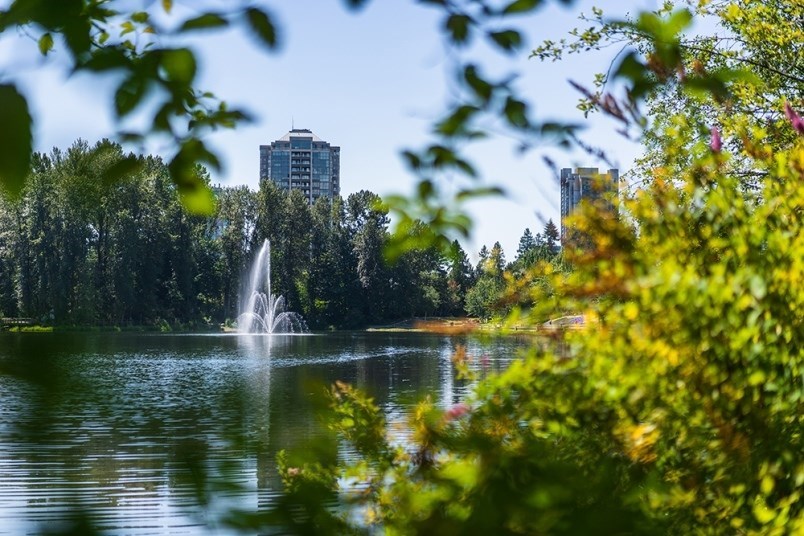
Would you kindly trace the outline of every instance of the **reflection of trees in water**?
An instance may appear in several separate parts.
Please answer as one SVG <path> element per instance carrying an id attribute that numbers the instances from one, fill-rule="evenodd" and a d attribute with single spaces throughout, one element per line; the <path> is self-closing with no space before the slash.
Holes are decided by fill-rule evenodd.
<path id="1" fill-rule="evenodd" d="M 209 523 L 231 505 L 252 510 L 269 508 L 281 485 L 275 466 L 279 450 L 304 451 L 324 443 L 329 433 L 317 418 L 317 395 L 338 379 L 367 390 L 386 413 L 391 434 L 403 440 L 409 407 L 429 394 L 437 404 L 447 406 L 466 389 L 453 381 L 449 358 L 455 342 L 442 336 L 400 334 L 371 336 L 344 334 L 322 337 L 221 337 L 87 336 L 8 337 L 9 344 L 0 345 L 0 392 L 4 393 L 0 422 L 0 450 L 3 454 L 0 477 L 6 488 L 0 491 L 0 516 L 11 517 L 29 531 L 31 519 L 51 522 L 71 511 L 86 511 L 109 527 L 136 527 L 157 522 L 163 527 Z M 350 451 L 341 444 L 340 456 L 348 456 Z"/>

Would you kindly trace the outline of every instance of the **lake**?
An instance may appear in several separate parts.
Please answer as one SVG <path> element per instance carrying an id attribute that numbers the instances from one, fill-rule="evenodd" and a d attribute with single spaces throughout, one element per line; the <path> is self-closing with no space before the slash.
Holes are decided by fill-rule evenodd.
<path id="1" fill-rule="evenodd" d="M 515 337 L 484 339 L 405 332 L 340 332 L 330 334 L 289 336 L 45 333 L 20 334 L 0 333 L 0 534 L 20 534 L 62 529 L 71 516 L 80 511 L 90 516 L 98 529 L 109 534 L 230 534 L 219 518 L 232 507 L 255 512 L 269 505 L 281 486 L 274 461 L 280 449 L 314 449 L 323 434 L 316 409 L 325 387 L 340 379 L 368 391 L 386 414 L 390 435 L 404 445 L 406 433 L 405 421 L 414 404 L 426 396 L 445 409 L 462 399 L 472 386 L 455 378 L 450 359 L 457 345 L 464 345 L 480 377 L 504 369 L 525 342 Z M 340 455 L 350 455 L 345 445 Z"/>

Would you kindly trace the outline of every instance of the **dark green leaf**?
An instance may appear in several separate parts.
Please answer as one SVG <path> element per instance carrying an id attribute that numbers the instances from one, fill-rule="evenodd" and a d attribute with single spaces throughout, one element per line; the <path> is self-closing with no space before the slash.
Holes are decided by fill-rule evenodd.
<path id="1" fill-rule="evenodd" d="M 447 19 L 445 23 L 445 28 L 450 34 L 452 41 L 459 45 L 467 42 L 469 38 L 469 28 L 472 20 L 469 16 L 462 14 L 452 14 Z"/>
<path id="2" fill-rule="evenodd" d="M 138 74 L 134 74 L 121 83 L 115 94 L 115 107 L 118 117 L 122 117 L 130 113 L 141 102 L 146 90 L 146 81 L 144 77 Z"/>
<path id="3" fill-rule="evenodd" d="M 421 160 L 419 156 L 414 153 L 410 151 L 403 151 L 402 155 L 411 169 L 416 170 L 420 169 L 421 165 Z"/>
<path id="4" fill-rule="evenodd" d="M 180 27 L 180 31 L 187 31 L 218 28 L 228 26 L 229 22 L 225 18 L 218 14 L 209 12 L 211 13 L 205 13 L 200 16 L 185 21 Z"/>
<path id="5" fill-rule="evenodd" d="M 138 172 L 144 165 L 144 160 L 133 156 L 127 156 L 113 164 L 103 172 L 103 179 L 107 184 L 116 182 L 130 177 Z"/>
<path id="6" fill-rule="evenodd" d="M 50 33 L 46 33 L 42 35 L 38 41 L 38 46 L 40 51 L 42 55 L 46 55 L 53 48 L 54 42 L 52 35 Z"/>
<path id="7" fill-rule="evenodd" d="M 345 0 L 345 2 L 348 8 L 353 9 L 357 9 L 362 7 L 368 3 L 368 0 Z"/>
<path id="8" fill-rule="evenodd" d="M 261 41 L 264 44 L 270 48 L 275 48 L 277 44 L 277 36 L 276 29 L 267 13 L 257 8 L 250 8 L 246 10 L 246 16 L 249 24 L 253 32 Z"/>
<path id="9" fill-rule="evenodd" d="M 476 95 L 481 98 L 484 102 L 488 102 L 492 97 L 494 86 L 479 76 L 475 66 L 470 64 L 464 69 L 464 77 L 467 83 Z"/>
<path id="10" fill-rule="evenodd" d="M 447 136 L 452 136 L 466 132 L 468 123 L 472 116 L 476 114 L 479 110 L 476 106 L 464 105 L 459 107 L 449 116 L 436 125 L 436 131 Z"/>
<path id="11" fill-rule="evenodd" d="M 435 191 L 432 181 L 428 180 L 421 180 L 418 185 L 418 197 L 423 200 L 429 199 L 434 195 Z"/>
<path id="12" fill-rule="evenodd" d="M 196 74 L 196 63 L 194 55 L 188 48 L 181 48 L 180 49 L 164 50 L 161 56 L 161 67 L 165 70 L 168 80 L 182 84 L 187 85 L 191 84 Z"/>
<path id="13" fill-rule="evenodd" d="M 428 148 L 428 154 L 432 159 L 433 167 L 438 168 L 453 164 L 456 159 L 456 154 L 452 149 L 439 145 L 434 145 Z"/>
<path id="14" fill-rule="evenodd" d="M 505 31 L 491 32 L 488 35 L 498 46 L 506 51 L 511 52 L 521 47 L 522 43 L 522 38 L 520 33 L 514 30 L 503 30 Z"/>
<path id="15" fill-rule="evenodd" d="M 456 167 L 469 176 L 475 178 L 477 177 L 477 172 L 474 167 L 465 160 L 461 159 L 456 159 L 455 163 Z"/>
<path id="16" fill-rule="evenodd" d="M 130 61 L 118 48 L 110 47 L 106 47 L 95 50 L 92 54 L 84 63 L 80 65 L 80 68 L 96 71 L 102 71 L 123 68 L 129 65 Z"/>
<path id="17" fill-rule="evenodd" d="M 480 197 L 499 196 L 505 195 L 504 190 L 499 187 L 478 187 L 459 191 L 455 197 L 457 201 L 464 201 Z"/>
<path id="18" fill-rule="evenodd" d="M 503 14 L 509 14 L 526 13 L 535 9 L 541 4 L 541 0 L 516 0 L 507 5 L 503 10 Z"/>
<path id="19" fill-rule="evenodd" d="M 509 96 L 506 99 L 504 110 L 505 115 L 510 125 L 520 128 L 525 128 L 529 126 L 529 122 L 527 118 L 527 107 L 525 103 Z"/>
<path id="20" fill-rule="evenodd" d="M 13 85 L 0 85 L 0 142 L 0 184 L 13 196 L 19 195 L 29 171 L 32 146 L 31 118 L 26 100 Z"/>

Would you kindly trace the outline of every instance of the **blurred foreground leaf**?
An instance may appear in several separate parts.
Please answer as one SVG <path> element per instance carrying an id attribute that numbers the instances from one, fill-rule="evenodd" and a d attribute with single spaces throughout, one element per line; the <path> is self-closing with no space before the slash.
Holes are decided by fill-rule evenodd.
<path id="1" fill-rule="evenodd" d="M 32 148 L 32 121 L 26 100 L 13 85 L 0 85 L 0 185 L 14 197 L 20 194 L 29 171 Z"/>

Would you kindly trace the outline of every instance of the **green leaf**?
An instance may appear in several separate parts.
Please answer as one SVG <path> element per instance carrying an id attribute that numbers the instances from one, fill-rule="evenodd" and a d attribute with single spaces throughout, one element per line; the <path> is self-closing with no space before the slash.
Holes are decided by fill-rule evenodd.
<path id="1" fill-rule="evenodd" d="M 249 24 L 253 32 L 267 47 L 272 49 L 276 47 L 277 43 L 277 35 L 275 26 L 266 12 L 256 8 L 250 8 L 246 10 L 246 16 Z"/>
<path id="2" fill-rule="evenodd" d="M 144 12 L 140 11 L 141 12 L 136 12 L 131 15 L 131 20 L 134 22 L 143 24 L 147 22 L 149 18 L 148 12 Z"/>
<path id="3" fill-rule="evenodd" d="M 181 49 L 165 50 L 162 55 L 160 63 L 167 75 L 167 79 L 171 81 L 186 85 L 191 84 L 196 74 L 196 62 L 193 54 L 188 48 L 179 48 Z"/>
<path id="4" fill-rule="evenodd" d="M 134 32 L 135 30 L 133 23 L 130 21 L 126 21 L 121 24 L 122 30 L 120 34 L 120 36 L 126 35 L 128 33 Z"/>
<path id="5" fill-rule="evenodd" d="M 209 215 L 215 211 L 215 199 L 214 195 L 202 179 L 199 173 L 199 162 L 206 162 L 217 168 L 221 167 L 217 156 L 210 152 L 199 139 L 191 138 L 184 142 L 176 155 L 167 166 L 172 180 L 178 189 L 183 206 L 191 213 L 201 215 Z"/>
<path id="6" fill-rule="evenodd" d="M 529 122 L 527 118 L 527 107 L 525 103 L 509 96 L 506 99 L 504 110 L 505 115 L 510 125 L 520 128 L 525 128 L 529 126 Z"/>
<path id="7" fill-rule="evenodd" d="M 104 182 L 108 184 L 116 182 L 131 177 L 144 167 L 144 160 L 133 155 L 131 156 L 127 156 L 108 167 L 102 174 Z"/>
<path id="8" fill-rule="evenodd" d="M 41 54 L 46 55 L 53 48 L 54 42 L 52 35 L 49 33 L 44 33 L 38 41 L 38 46 Z"/>
<path id="9" fill-rule="evenodd" d="M 765 280 L 759 275 L 754 275 L 749 282 L 751 294 L 758 300 L 764 298 L 767 293 L 767 286 Z"/>
<path id="10" fill-rule="evenodd" d="M 29 171 L 32 148 L 32 134 L 31 129 L 32 121 L 26 100 L 13 85 L 0 85 L 0 142 L 0 184 L 13 196 L 18 196 L 22 189 Z"/>
<path id="11" fill-rule="evenodd" d="M 115 93 L 115 107 L 118 117 L 122 117 L 128 114 L 138 106 L 144 96 L 146 87 L 146 81 L 142 75 L 134 74 L 122 82 Z"/>
<path id="12" fill-rule="evenodd" d="M 457 44 L 462 44 L 467 42 L 469 37 L 469 29 L 472 19 L 468 16 L 464 14 L 452 14 L 447 19 L 445 23 L 445 28 L 451 35 L 452 41 Z"/>
<path id="13" fill-rule="evenodd" d="M 192 214 L 204 216 L 209 216 L 215 212 L 217 202 L 214 194 L 210 188 L 203 183 L 193 187 L 180 187 L 179 192 L 180 200 L 185 209 Z"/>
<path id="14" fill-rule="evenodd" d="M 101 71 L 110 70 L 127 67 L 130 61 L 121 50 L 115 47 L 105 47 L 94 50 L 92 54 L 80 67 L 84 69 L 95 71 Z"/>
<path id="15" fill-rule="evenodd" d="M 462 190 L 455 195 L 456 201 L 464 201 L 480 197 L 501 196 L 505 195 L 504 190 L 499 187 L 479 187 L 470 189 Z"/>
<path id="16" fill-rule="evenodd" d="M 458 158 L 455 162 L 455 166 L 467 175 L 474 178 L 478 177 L 476 169 L 469 163 L 465 160 Z"/>
<path id="17" fill-rule="evenodd" d="M 180 31 L 202 30 L 229 26 L 229 22 L 225 18 L 218 14 L 209 12 L 211 13 L 205 13 L 200 16 L 185 21 L 181 26 Z"/>
<path id="18" fill-rule="evenodd" d="M 411 151 L 402 151 L 402 155 L 408 165 L 411 169 L 416 170 L 420 169 L 421 165 L 422 165 L 421 158 L 417 155 Z"/>
<path id="19" fill-rule="evenodd" d="M 469 86 L 477 96 L 481 98 L 484 102 L 488 102 L 492 97 L 494 86 L 479 76 L 475 66 L 470 64 L 465 67 L 464 74 L 464 78 Z"/>
<path id="20" fill-rule="evenodd" d="M 171 0 L 162 0 L 162 5 L 165 12 L 169 14 L 171 12 L 173 5 L 173 1 Z"/>
<path id="21" fill-rule="evenodd" d="M 432 181 L 428 180 L 423 180 L 419 182 L 417 190 L 418 190 L 418 197 L 423 200 L 431 198 L 435 193 L 435 189 Z"/>
<path id="22" fill-rule="evenodd" d="M 508 52 L 512 52 L 521 47 L 522 45 L 522 37 L 520 33 L 514 30 L 503 30 L 505 31 L 491 32 L 488 35 L 498 46 Z"/>
<path id="23" fill-rule="evenodd" d="M 503 9 L 502 13 L 507 15 L 510 14 L 526 13 L 531 11 L 538 7 L 541 3 L 541 0 L 515 0 Z"/>
<path id="24" fill-rule="evenodd" d="M 693 19 L 692 13 L 687 9 L 679 9 L 672 13 L 664 26 L 667 33 L 664 37 L 676 37 L 680 32 L 689 27 Z"/>
<path id="25" fill-rule="evenodd" d="M 480 109 L 475 106 L 467 105 L 463 105 L 454 110 L 449 116 L 437 124 L 435 128 L 438 133 L 448 136 L 454 136 L 462 133 L 467 130 L 467 126 L 470 120 Z"/>

